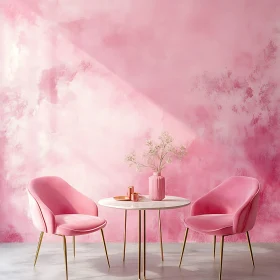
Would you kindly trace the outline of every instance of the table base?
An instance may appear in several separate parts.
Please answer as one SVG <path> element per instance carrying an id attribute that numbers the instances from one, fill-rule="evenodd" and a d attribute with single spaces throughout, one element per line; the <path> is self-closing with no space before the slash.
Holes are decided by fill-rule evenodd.
<path id="1" fill-rule="evenodd" d="M 158 218 L 159 232 L 160 242 L 161 258 L 163 262 L 164 260 L 163 248 L 162 233 L 161 216 L 161 210 L 158 210 Z M 123 254 L 123 262 L 125 261 L 126 255 L 126 247 L 127 227 L 127 211 L 129 210 L 125 210 L 124 225 L 124 237 Z M 146 210 L 141 210 L 144 211 Z"/>

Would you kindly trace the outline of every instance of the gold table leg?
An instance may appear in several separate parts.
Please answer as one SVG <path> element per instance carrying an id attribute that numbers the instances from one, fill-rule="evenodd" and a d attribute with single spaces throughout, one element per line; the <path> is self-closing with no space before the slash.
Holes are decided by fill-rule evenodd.
<path id="1" fill-rule="evenodd" d="M 144 255 L 144 269 L 143 267 L 144 273 L 144 279 L 146 280 L 146 210 L 142 211 L 144 212 L 144 230 L 143 228 L 144 232 L 144 253 L 143 251 Z"/>
<path id="2" fill-rule="evenodd" d="M 44 234 L 44 232 L 41 232 L 40 235 L 39 239 L 36 253 L 35 257 L 34 266 L 35 268 L 37 261 L 41 245 Z"/>
<path id="3" fill-rule="evenodd" d="M 160 238 L 161 253 L 162 262 L 163 260 L 164 262 L 163 250 L 162 235 L 161 219 L 160 211 L 159 209 L 159 224 Z"/>
<path id="4" fill-rule="evenodd" d="M 138 258 L 138 280 L 141 280 L 141 210 L 139 210 L 139 250 L 138 255 L 139 253 Z"/>
<path id="5" fill-rule="evenodd" d="M 127 210 L 125 210 L 125 216 L 124 231 L 124 240 L 123 255 L 123 262 L 125 261 L 126 247 L 126 235 L 127 221 Z"/>

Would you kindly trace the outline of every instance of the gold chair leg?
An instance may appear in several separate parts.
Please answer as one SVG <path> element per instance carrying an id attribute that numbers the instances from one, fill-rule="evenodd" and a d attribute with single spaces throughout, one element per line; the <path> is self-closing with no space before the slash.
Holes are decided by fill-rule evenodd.
<path id="1" fill-rule="evenodd" d="M 215 259 L 216 249 L 216 234 L 214 237 L 214 252 L 213 253 Z"/>
<path id="2" fill-rule="evenodd" d="M 141 210 L 139 210 L 139 242 L 138 247 L 139 245 L 138 254 L 138 280 L 141 280 Z"/>
<path id="3" fill-rule="evenodd" d="M 181 266 L 181 265 L 184 253 L 186 243 L 188 234 L 189 227 L 188 229 L 187 227 L 186 231 L 184 241 L 182 250 L 181 257 L 179 265 L 180 268 Z"/>
<path id="4" fill-rule="evenodd" d="M 73 236 L 73 247 L 74 259 L 75 257 L 76 246 L 75 241 L 75 236 Z"/>
<path id="5" fill-rule="evenodd" d="M 252 248 L 249 235 L 249 234 L 248 230 L 246 233 L 249 247 L 250 252 L 253 266 L 255 267 L 254 259 L 253 254 Z"/>
<path id="6" fill-rule="evenodd" d="M 35 254 L 34 268 L 36 265 L 37 261 L 41 245 L 44 234 L 44 232 L 41 232 L 40 235 L 37 247 L 36 256 Z"/>
<path id="7" fill-rule="evenodd" d="M 221 256 L 220 261 L 220 267 L 219 280 L 221 280 L 222 274 L 223 259 L 223 254 L 224 240 L 224 236 L 222 236 L 221 245 L 221 254 L 220 258 Z"/>
<path id="8" fill-rule="evenodd" d="M 144 229 L 144 279 L 146 279 L 146 210 L 142 211 L 144 212 L 144 226 L 143 231 Z"/>
<path id="9" fill-rule="evenodd" d="M 108 266 L 110 269 L 110 264 L 108 254 L 105 240 L 104 235 L 103 229 L 101 229 L 101 231 L 103 242 L 104 247 L 106 255 Z"/>
<path id="10" fill-rule="evenodd" d="M 125 210 L 125 216 L 124 231 L 124 240 L 123 255 L 123 262 L 125 261 L 126 247 L 126 235 L 127 221 L 127 210 Z"/>
<path id="11" fill-rule="evenodd" d="M 161 253 L 162 262 L 163 260 L 164 262 L 163 250 L 162 235 L 161 219 L 160 211 L 159 209 L 159 224 L 160 238 Z"/>
<path id="12" fill-rule="evenodd" d="M 66 276 L 66 280 L 68 280 L 68 271 L 67 256 L 67 250 L 66 237 L 64 236 L 62 236 L 63 240 L 63 244 L 64 254 L 65 260 Z"/>

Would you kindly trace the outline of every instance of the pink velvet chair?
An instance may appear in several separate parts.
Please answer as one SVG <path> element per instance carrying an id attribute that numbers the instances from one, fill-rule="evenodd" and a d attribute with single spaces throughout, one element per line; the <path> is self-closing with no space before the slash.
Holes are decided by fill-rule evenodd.
<path id="1" fill-rule="evenodd" d="M 221 236 L 221 257 L 219 278 L 221 280 L 222 270 L 224 239 L 225 236 L 237 234 L 246 232 L 253 266 L 254 266 L 254 260 L 250 241 L 249 232 L 253 227 L 255 223 L 258 207 L 260 188 L 259 182 L 254 178 L 242 176 L 235 176 L 229 178 L 205 195 L 193 203 L 191 210 L 191 216 L 185 220 L 187 227 L 180 261 L 179 268 L 181 265 L 182 261 L 189 229 L 214 236 L 214 256 L 215 258 L 216 240 L 216 236 Z"/>
<path id="2" fill-rule="evenodd" d="M 101 230 L 102 237 L 108 264 L 110 266 L 103 230 L 107 223 L 105 219 L 98 217 L 98 209 L 96 204 L 91 200 L 75 189 L 62 179 L 58 177 L 42 177 L 32 180 L 28 189 L 29 204 L 30 204 L 32 219 L 36 228 L 41 231 L 34 263 L 34 267 L 37 261 L 44 233 L 47 233 L 62 236 L 63 240 L 66 272 L 66 279 L 68 279 L 67 250 L 66 241 L 66 236 L 73 236 L 74 257 L 75 255 L 75 236 L 87 234 L 100 230 Z"/>

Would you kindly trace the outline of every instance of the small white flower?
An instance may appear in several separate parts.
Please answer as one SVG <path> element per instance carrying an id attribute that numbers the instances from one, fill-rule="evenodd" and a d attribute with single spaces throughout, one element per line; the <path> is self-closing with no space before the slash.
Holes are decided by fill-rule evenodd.
<path id="1" fill-rule="evenodd" d="M 178 147 L 173 146 L 173 139 L 169 133 L 163 132 L 159 137 L 159 143 L 157 143 L 148 138 L 146 142 L 147 150 L 143 153 L 142 158 L 145 161 L 142 163 L 137 161 L 135 152 L 132 152 L 126 156 L 125 160 L 129 163 L 129 166 L 135 166 L 137 171 L 141 171 L 143 167 L 148 167 L 155 171 L 160 172 L 164 168 L 167 163 L 171 163 L 174 158 L 182 159 L 187 153 L 186 147 L 182 145 Z"/>
<path id="2" fill-rule="evenodd" d="M 152 146 L 153 144 L 152 140 L 148 139 L 147 138 L 146 145 L 148 146 Z"/>

